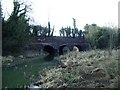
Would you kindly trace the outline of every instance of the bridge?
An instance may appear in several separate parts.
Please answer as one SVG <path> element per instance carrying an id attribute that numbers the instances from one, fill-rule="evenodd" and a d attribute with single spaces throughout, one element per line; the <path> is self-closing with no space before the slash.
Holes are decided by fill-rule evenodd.
<path id="1" fill-rule="evenodd" d="M 29 44 L 29 48 L 36 50 L 43 51 L 45 51 L 51 54 L 59 54 L 59 55 L 63 54 L 63 49 L 64 47 L 68 47 L 70 51 L 72 51 L 74 46 L 76 46 L 79 50 L 80 51 L 85 51 L 90 49 L 90 45 L 88 41 L 86 39 L 77 37 L 76 38 L 70 37 L 66 37 L 54 36 L 52 37 L 35 37 L 32 42 L 32 43 Z"/>

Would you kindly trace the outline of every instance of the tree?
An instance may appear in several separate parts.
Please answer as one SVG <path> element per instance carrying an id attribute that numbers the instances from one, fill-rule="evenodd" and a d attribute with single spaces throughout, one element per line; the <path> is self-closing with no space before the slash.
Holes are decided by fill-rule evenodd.
<path id="1" fill-rule="evenodd" d="M 40 31 L 41 26 L 36 26 L 38 25 L 34 26 L 33 27 L 33 36 L 38 36 L 38 31 Z"/>
<path id="2" fill-rule="evenodd" d="M 90 25 L 86 24 L 84 27 L 85 32 L 84 30 L 85 36 L 85 38 L 89 40 L 91 44 L 91 47 L 96 48 L 95 43 L 95 37 L 96 39 L 95 34 L 98 30 L 100 28 L 96 25 L 92 24 Z"/>
<path id="3" fill-rule="evenodd" d="M 65 36 L 65 29 L 63 27 L 59 30 L 60 36 L 66 37 Z"/>
<path id="4" fill-rule="evenodd" d="M 0 3 L 0 55 L 2 55 L 2 17 L 1 19 L 2 15 L 2 11 L 1 2 Z M 3 59 L 1 57 L 1 61 L 0 66 L 1 66 L 0 71 L 2 72 L 2 61 Z M 0 87 L 2 90 L 2 84 L 1 82 Z M 2 77 L 2 74 L 1 72 L 0 77 Z M 0 80 L 1 80 L 1 79 L 0 78 Z"/>
<path id="5" fill-rule="evenodd" d="M 48 36 L 50 36 L 51 29 L 50 26 L 50 22 L 48 22 Z"/>
<path id="6" fill-rule="evenodd" d="M 36 25 L 32 25 L 31 27 L 33 31 L 32 33 L 31 33 L 33 37 L 39 36 L 48 37 L 53 36 L 54 31 L 54 27 L 52 28 L 50 28 L 50 22 L 48 22 L 48 27 L 46 26 Z"/>
<path id="7" fill-rule="evenodd" d="M 76 26 L 76 19 L 73 18 L 73 28 L 69 27 L 71 26 L 68 27 L 68 26 L 64 28 L 63 27 L 59 30 L 60 36 L 67 37 L 73 37 L 73 38 L 77 37 L 81 38 L 83 34 L 82 30 L 79 30 Z"/>
<path id="8" fill-rule="evenodd" d="M 118 28 L 118 46 L 120 46 L 120 28 Z"/>
<path id="9" fill-rule="evenodd" d="M 87 23 L 84 27 L 85 33 L 88 33 L 89 29 L 89 25 Z"/>
<path id="10" fill-rule="evenodd" d="M 53 36 L 54 31 L 54 27 L 53 25 L 53 29 L 51 29 L 51 26 L 49 21 L 48 23 L 48 37 Z"/>
<path id="11" fill-rule="evenodd" d="M 95 33 L 93 37 L 95 37 L 95 44 L 96 48 L 103 49 L 103 48 L 107 48 L 109 45 L 109 38 L 110 40 L 109 35 L 109 31 L 103 28 L 99 29 L 101 30 L 97 30 L 99 31 Z"/>
<path id="12" fill-rule="evenodd" d="M 67 36 L 70 37 L 71 37 L 71 27 L 69 27 L 71 26 L 67 27 Z"/>
<path id="13" fill-rule="evenodd" d="M 76 19 L 73 18 L 73 23 L 74 29 L 72 29 L 72 33 L 73 37 L 75 37 L 76 27 Z"/>
<path id="14" fill-rule="evenodd" d="M 82 30 L 78 30 L 78 28 L 74 28 L 76 29 L 70 27 L 70 25 L 68 28 L 68 26 L 64 28 L 63 27 L 59 30 L 60 36 L 67 37 L 75 37 L 73 38 L 77 37 L 81 38 L 82 36 Z M 73 33 L 73 31 L 74 31 L 74 32 Z"/>
<path id="15" fill-rule="evenodd" d="M 9 54 L 16 53 L 20 52 L 27 43 L 29 40 L 29 32 L 30 34 L 29 25 L 29 18 L 27 18 L 27 11 L 28 13 L 30 9 L 29 6 L 28 6 L 24 3 L 20 3 L 16 0 L 14 0 L 13 4 L 14 6 L 13 11 L 9 18 L 5 21 L 3 18 L 2 32 L 3 30 L 2 34 L 3 33 L 2 37 L 3 41 L 2 45 L 3 47 L 3 54 Z"/>
<path id="16" fill-rule="evenodd" d="M 81 39 L 83 33 L 81 29 L 79 32 L 78 30 L 78 35 Z"/>
<path id="17" fill-rule="evenodd" d="M 54 30 L 54 25 L 53 28 L 50 36 L 53 36 Z"/>
<path id="18" fill-rule="evenodd" d="M 117 32 L 115 31 L 118 31 L 113 28 L 109 27 L 100 27 L 95 24 L 91 24 L 91 25 L 86 24 L 84 28 L 85 30 L 85 37 L 90 41 L 91 45 L 91 47 L 95 49 L 96 48 L 103 49 L 107 48 L 111 48 L 111 49 L 115 47 L 116 47 L 117 43 Z"/>

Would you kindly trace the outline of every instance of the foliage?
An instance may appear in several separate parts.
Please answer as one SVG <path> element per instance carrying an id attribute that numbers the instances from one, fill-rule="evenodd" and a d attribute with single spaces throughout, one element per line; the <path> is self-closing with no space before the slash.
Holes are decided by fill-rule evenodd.
<path id="1" fill-rule="evenodd" d="M 118 44 L 120 47 L 120 28 L 118 28 Z"/>
<path id="2" fill-rule="evenodd" d="M 60 36 L 67 37 L 77 37 L 82 38 L 83 33 L 82 30 L 78 30 L 78 28 L 76 28 L 74 29 L 69 26 L 70 27 L 67 27 L 63 28 L 63 27 L 59 30 Z"/>
<path id="3" fill-rule="evenodd" d="M 112 50 L 112 52 L 111 57 L 108 52 L 104 50 L 90 50 L 92 51 L 80 52 L 72 52 L 65 55 L 63 55 L 54 59 L 58 60 L 61 63 L 56 67 L 52 69 L 44 70 L 44 74 L 41 73 L 40 75 L 41 77 L 40 81 L 43 83 L 38 86 L 41 88 L 58 88 L 65 87 L 70 88 L 68 87 L 77 88 L 93 88 L 97 87 L 104 88 L 117 88 L 118 80 L 120 78 L 120 74 L 118 71 L 118 65 L 119 59 L 117 55 L 118 55 L 119 50 Z"/>
<path id="4" fill-rule="evenodd" d="M 2 42 L 3 46 L 2 44 L 3 48 L 3 55 L 12 53 L 16 53 L 20 51 L 26 43 L 28 40 L 29 42 L 29 22 L 28 24 L 29 19 L 26 15 L 29 10 L 31 10 L 28 8 L 30 7 L 24 4 L 25 3 L 20 3 L 16 0 L 14 0 L 13 4 L 14 4 L 13 12 L 12 13 L 8 19 L 6 20 L 5 21 L 3 17 L 2 20 L 2 24 L 3 22 L 2 28 L 3 26 L 2 30 L 3 44 Z"/>
<path id="5" fill-rule="evenodd" d="M 83 34 L 82 30 L 78 30 L 78 28 L 76 26 L 76 19 L 73 18 L 73 27 L 75 28 L 71 28 L 70 25 L 68 28 L 68 26 L 64 28 L 63 27 L 59 30 L 60 36 L 67 37 L 73 37 L 73 38 L 77 37 L 82 38 L 82 37 L 84 33 Z"/>
<path id="6" fill-rule="evenodd" d="M 33 31 L 31 34 L 32 37 L 37 36 L 42 36 L 44 37 L 49 36 L 47 37 L 53 36 L 54 30 L 54 26 L 52 29 L 50 26 L 50 22 L 48 22 L 48 28 L 47 26 L 35 25 L 31 25 L 31 28 Z"/>
<path id="7" fill-rule="evenodd" d="M 100 27 L 95 24 L 90 25 L 86 24 L 84 28 L 85 30 L 85 37 L 90 41 L 92 48 L 96 49 L 95 48 L 103 49 L 108 48 L 108 47 L 113 48 L 117 46 L 117 37 L 118 39 L 117 34 L 117 29 L 116 28 L 106 27 Z"/>

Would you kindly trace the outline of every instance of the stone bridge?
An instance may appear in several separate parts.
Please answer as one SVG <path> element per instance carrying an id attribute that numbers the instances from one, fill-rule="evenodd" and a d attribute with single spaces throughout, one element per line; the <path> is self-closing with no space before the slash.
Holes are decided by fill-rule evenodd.
<path id="1" fill-rule="evenodd" d="M 63 54 L 63 49 L 64 47 L 68 47 L 70 51 L 72 51 L 74 46 L 76 46 L 79 50 L 80 51 L 85 51 L 90 49 L 90 45 L 88 41 L 82 38 L 76 37 L 78 38 L 68 37 L 64 37 L 54 36 L 52 37 L 35 37 L 32 42 L 33 43 L 29 44 L 29 48 L 36 50 L 43 51 L 45 51 L 51 54 L 59 54 L 59 55 Z"/>

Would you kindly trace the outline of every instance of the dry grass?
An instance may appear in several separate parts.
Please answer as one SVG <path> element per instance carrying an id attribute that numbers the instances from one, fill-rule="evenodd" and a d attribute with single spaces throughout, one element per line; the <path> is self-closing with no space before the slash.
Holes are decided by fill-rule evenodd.
<path id="1" fill-rule="evenodd" d="M 43 74 L 41 75 L 41 79 L 40 79 L 43 83 L 40 85 L 38 86 L 41 88 L 49 88 L 53 87 L 55 88 L 66 87 L 70 87 L 74 88 L 75 87 L 82 88 L 86 87 L 87 88 L 94 88 L 98 87 L 103 88 L 117 88 L 118 86 L 118 80 L 120 77 L 120 72 L 118 72 L 118 62 L 120 59 L 118 56 L 118 54 L 120 50 L 112 50 L 111 55 L 108 54 L 110 53 L 106 50 L 107 51 L 101 50 L 90 50 L 92 51 L 80 52 L 71 52 L 65 55 L 59 56 L 61 57 L 56 58 L 54 58 L 60 62 L 60 63 L 58 66 L 58 67 L 48 70 L 45 70 Z"/>

